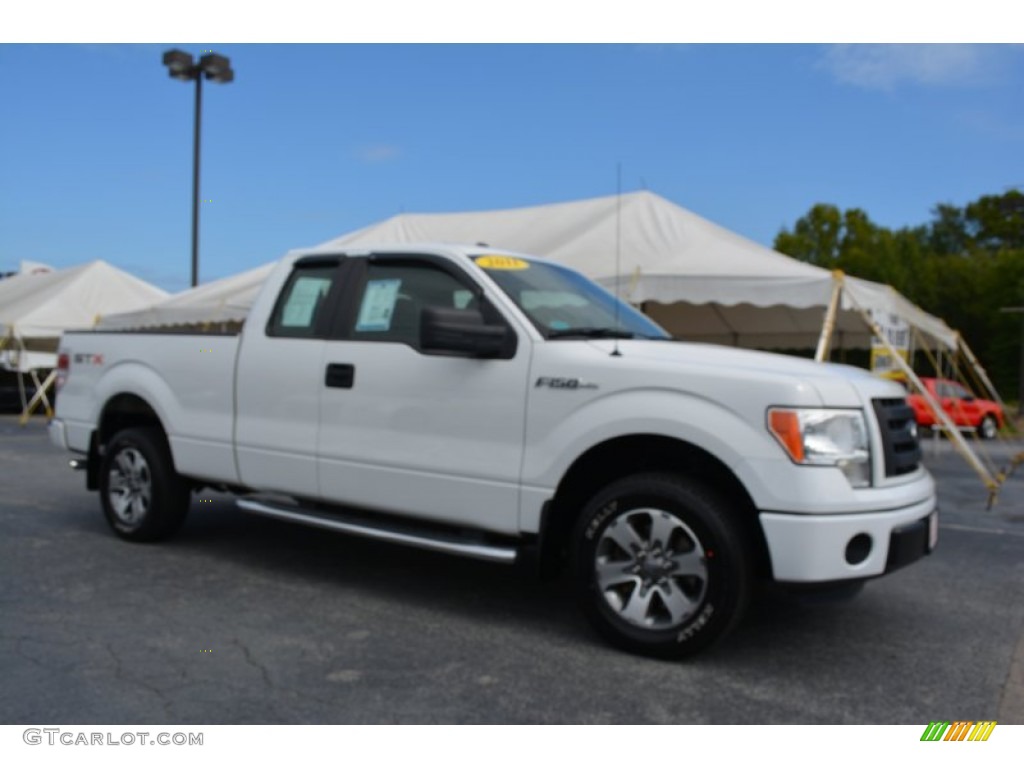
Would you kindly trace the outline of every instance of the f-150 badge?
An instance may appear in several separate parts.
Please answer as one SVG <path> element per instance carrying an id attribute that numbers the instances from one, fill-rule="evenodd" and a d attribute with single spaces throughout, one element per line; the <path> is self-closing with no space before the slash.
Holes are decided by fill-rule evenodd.
<path id="1" fill-rule="evenodd" d="M 556 389 L 574 390 L 581 389 L 599 389 L 598 384 L 591 382 L 585 382 L 577 378 L 547 377 L 542 376 L 537 379 L 534 387 L 546 387 Z"/>

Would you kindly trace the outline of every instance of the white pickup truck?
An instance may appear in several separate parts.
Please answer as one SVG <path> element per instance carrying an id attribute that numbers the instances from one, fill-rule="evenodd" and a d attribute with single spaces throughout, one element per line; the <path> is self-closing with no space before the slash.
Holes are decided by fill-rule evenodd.
<path id="1" fill-rule="evenodd" d="M 936 546 L 937 508 L 933 479 L 921 465 L 913 414 L 900 387 L 858 369 L 745 350 L 674 341 L 650 320 L 579 274 L 547 260 L 480 247 L 406 245 L 334 252 L 291 252 L 268 279 L 239 333 L 77 332 L 65 334 L 59 352 L 59 393 L 50 438 L 77 457 L 113 531 L 129 541 L 151 541 L 172 535 L 185 519 L 193 492 L 205 486 L 237 494 L 239 508 L 271 517 L 503 563 L 531 562 L 546 574 L 567 563 L 587 617 L 609 640 L 633 652 L 669 657 L 689 655 L 722 636 L 738 622 L 757 582 L 850 587 L 918 559 Z"/>

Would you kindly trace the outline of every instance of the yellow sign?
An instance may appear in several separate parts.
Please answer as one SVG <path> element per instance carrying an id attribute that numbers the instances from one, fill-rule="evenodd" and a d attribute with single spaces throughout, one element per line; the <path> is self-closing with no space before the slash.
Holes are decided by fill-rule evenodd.
<path id="1" fill-rule="evenodd" d="M 910 362 L 910 325 L 895 313 L 871 309 L 869 314 L 877 329 L 883 333 L 887 344 L 877 337 L 872 337 L 870 368 L 873 373 L 888 378 L 902 376 L 902 367 L 897 364 L 891 352 L 893 349 L 906 363 Z"/>
<path id="2" fill-rule="evenodd" d="M 475 259 L 476 264 L 482 268 L 494 270 L 525 270 L 529 268 L 529 263 L 522 259 L 505 256 L 490 255 L 479 257 Z"/>
<path id="3" fill-rule="evenodd" d="M 884 348 L 872 346 L 870 357 L 870 370 L 877 375 L 886 378 L 895 378 L 900 379 L 905 378 L 905 375 L 900 367 L 896 365 L 891 354 Z M 897 349 L 896 351 L 905 362 L 909 363 L 909 350 L 905 349 Z"/>

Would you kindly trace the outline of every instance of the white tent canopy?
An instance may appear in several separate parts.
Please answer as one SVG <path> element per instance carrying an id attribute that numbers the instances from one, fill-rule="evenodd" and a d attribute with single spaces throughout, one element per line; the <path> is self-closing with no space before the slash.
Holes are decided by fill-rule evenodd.
<path id="1" fill-rule="evenodd" d="M 225 322 L 239 322 L 244 320 L 262 285 L 276 263 L 270 263 L 248 271 L 207 283 L 174 295 L 167 299 L 137 311 L 106 315 L 100 319 L 97 328 L 109 330 Z"/>
<path id="2" fill-rule="evenodd" d="M 821 333 L 824 316 L 839 277 L 827 270 L 793 259 L 731 232 L 652 193 L 642 191 L 624 195 L 516 209 L 466 213 L 402 214 L 321 244 L 318 249 L 417 242 L 485 243 L 493 247 L 543 256 L 575 268 L 644 309 L 653 318 L 680 338 L 751 347 L 779 348 L 816 346 Z M 105 330 L 243 320 L 272 264 L 182 292 L 157 305 L 136 312 L 105 316 L 98 325 Z M 939 319 L 925 313 L 888 286 L 844 276 L 841 307 L 834 323 L 838 346 L 868 347 L 872 335 L 856 307 L 894 313 L 922 331 L 932 343 L 956 348 L 956 334 Z"/>
<path id="3" fill-rule="evenodd" d="M 31 264 L 21 273 L 0 281 L 0 367 L 18 373 L 17 379 L 23 407 L 21 418 L 23 425 L 37 405 L 42 404 L 49 416 L 52 412 L 47 392 L 56 376 L 56 351 L 64 331 L 93 328 L 104 313 L 132 310 L 149 305 L 167 296 L 166 292 L 100 260 L 56 271 L 45 271 L 45 265 Z M 35 391 L 29 399 L 22 374 L 28 374 Z M 49 375 L 41 382 L 39 372 L 43 369 L 52 369 Z"/>
<path id="4" fill-rule="evenodd" d="M 836 277 L 829 271 L 778 253 L 717 225 L 648 191 L 550 205 L 472 213 L 402 214 L 321 244 L 320 249 L 367 244 L 422 242 L 485 243 L 493 247 L 544 256 L 574 268 L 644 308 L 650 315 L 679 337 L 746 346 L 781 347 L 814 346 L 821 331 L 824 309 L 830 301 Z M 928 315 L 887 286 L 845 277 L 843 303 L 835 328 L 846 346 L 869 346 L 871 335 L 853 305 L 894 311 L 942 345 L 955 346 L 955 333 L 940 320 Z"/>
<path id="5" fill-rule="evenodd" d="M 21 260 L 18 274 L 36 274 L 49 273 L 55 271 L 54 268 L 46 264 L 29 260 Z"/>
<path id="6" fill-rule="evenodd" d="M 98 261 L 45 273 L 15 275 L 0 282 L 0 338 L 15 342 L 26 349 L 47 352 L 54 352 L 63 331 L 92 328 L 104 313 L 133 310 L 149 305 L 167 296 L 166 292 L 102 261 Z"/>

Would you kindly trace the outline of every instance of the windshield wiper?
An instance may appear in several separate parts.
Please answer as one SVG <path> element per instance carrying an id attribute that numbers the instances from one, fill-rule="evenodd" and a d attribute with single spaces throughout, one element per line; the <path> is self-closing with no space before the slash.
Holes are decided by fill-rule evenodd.
<path id="1" fill-rule="evenodd" d="M 632 332 L 622 329 L 603 327 L 578 327 L 573 328 L 554 330 L 548 332 L 547 339 L 568 338 L 575 337 L 599 339 L 604 338 L 609 338 L 632 339 L 637 335 Z"/>

